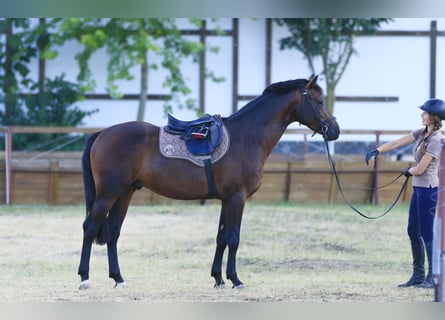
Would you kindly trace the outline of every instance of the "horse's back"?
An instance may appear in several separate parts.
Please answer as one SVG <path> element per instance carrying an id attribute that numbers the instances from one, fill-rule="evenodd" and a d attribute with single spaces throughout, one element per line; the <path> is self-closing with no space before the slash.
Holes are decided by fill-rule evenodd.
<path id="1" fill-rule="evenodd" d="M 130 134 L 137 134 L 146 133 L 150 132 L 154 130 L 159 130 L 159 127 L 147 122 L 141 121 L 128 121 L 130 122 L 126 122 L 113 125 L 101 131 L 101 134 L 123 134 L 121 135 Z"/>
<path id="2" fill-rule="evenodd" d="M 111 150 L 122 153 L 127 149 L 135 148 L 139 148 L 150 143 L 152 141 L 158 139 L 159 127 L 146 122 L 138 121 L 132 121 L 111 126 L 101 131 L 95 142 L 94 150 L 103 150 L 107 152 Z"/>
<path id="3" fill-rule="evenodd" d="M 90 157 L 93 171 L 97 177 L 109 175 L 111 176 L 120 171 L 119 176 L 125 179 L 129 178 L 135 174 L 143 166 L 145 161 L 149 155 L 158 154 L 159 127 L 146 122 L 136 121 L 132 121 L 112 126 L 101 131 L 91 148 L 91 152 Z"/>

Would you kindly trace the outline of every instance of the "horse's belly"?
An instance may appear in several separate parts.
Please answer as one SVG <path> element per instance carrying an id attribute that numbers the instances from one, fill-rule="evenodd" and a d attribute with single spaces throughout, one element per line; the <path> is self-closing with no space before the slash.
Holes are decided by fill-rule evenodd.
<path id="1" fill-rule="evenodd" d="M 206 179 L 205 169 L 188 163 L 183 160 L 166 160 L 162 164 L 151 170 L 151 174 L 146 174 L 142 182 L 145 187 L 159 194 L 173 199 L 184 200 L 193 200 L 206 198 L 208 196 L 207 177 Z"/>

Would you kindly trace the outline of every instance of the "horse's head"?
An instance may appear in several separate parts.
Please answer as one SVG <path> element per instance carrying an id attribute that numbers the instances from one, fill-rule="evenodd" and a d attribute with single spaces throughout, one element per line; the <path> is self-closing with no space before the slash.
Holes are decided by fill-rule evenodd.
<path id="1" fill-rule="evenodd" d="M 331 113 L 325 105 L 325 101 L 321 87 L 319 87 L 317 83 L 318 76 L 311 76 L 305 85 L 301 85 L 300 90 L 301 96 L 301 100 L 298 104 L 298 119 L 296 120 L 305 125 L 314 131 L 314 134 L 317 133 L 321 134 L 324 138 L 330 141 L 338 139 L 340 133 L 340 129 L 335 117 Z"/>

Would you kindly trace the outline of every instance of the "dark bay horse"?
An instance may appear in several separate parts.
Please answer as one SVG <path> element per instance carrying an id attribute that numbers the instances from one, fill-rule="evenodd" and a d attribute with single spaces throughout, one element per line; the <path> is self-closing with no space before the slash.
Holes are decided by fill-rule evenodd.
<path id="1" fill-rule="evenodd" d="M 94 134 L 89 139 L 82 158 L 87 214 L 83 227 L 83 243 L 78 273 L 81 277 L 80 289 L 89 288 L 89 266 L 92 244 L 95 239 L 98 244 L 107 244 L 109 268 L 109 277 L 115 280 L 117 286 L 125 285 L 118 263 L 117 243 L 122 225 L 133 194 L 138 189 L 145 187 L 161 195 L 175 199 L 188 200 L 209 198 L 208 188 L 205 170 L 188 161 L 166 158 L 161 155 L 159 149 L 159 139 L 160 127 L 148 123 L 135 121 L 112 126 Z M 216 250 L 211 271 L 216 287 L 224 286 L 222 271 L 223 254 L 228 246 L 228 254 L 226 276 L 236 288 L 243 285 L 237 275 L 236 266 L 236 255 L 239 243 L 241 220 L 246 199 L 259 189 L 262 179 L 264 163 L 290 123 L 297 122 L 305 125 L 315 132 L 323 135 L 325 140 L 336 140 L 339 136 L 340 130 L 336 120 L 325 106 L 323 93 L 317 82 L 317 76 L 309 79 L 298 79 L 275 83 L 267 87 L 262 94 L 235 113 L 222 120 L 231 137 L 230 146 L 227 153 L 217 162 L 213 163 L 213 171 L 217 197 L 222 203 L 216 241 Z"/>

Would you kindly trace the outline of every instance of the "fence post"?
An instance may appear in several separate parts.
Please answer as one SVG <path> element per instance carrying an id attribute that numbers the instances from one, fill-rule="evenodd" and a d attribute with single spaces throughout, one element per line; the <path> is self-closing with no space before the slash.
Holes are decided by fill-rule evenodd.
<path id="1" fill-rule="evenodd" d="M 59 176 L 59 161 L 53 159 L 50 163 L 49 183 L 48 188 L 48 203 L 51 205 L 56 205 L 58 200 Z"/>
<path id="2" fill-rule="evenodd" d="M 288 202 L 290 201 L 291 183 L 292 176 L 291 167 L 291 163 L 289 160 L 287 163 L 286 177 L 285 182 L 285 192 L 284 199 L 287 203 Z"/>
<path id="3" fill-rule="evenodd" d="M 439 174 L 438 206 L 438 209 L 435 217 L 434 230 L 433 253 L 433 275 L 435 282 L 435 302 L 445 302 L 445 144 L 445 140 L 442 140 L 442 145 L 440 161 Z"/>
<path id="4" fill-rule="evenodd" d="M 7 127 L 5 133 L 5 201 L 6 205 L 10 205 L 11 203 L 11 186 L 12 164 L 12 136 L 13 132 L 11 127 Z"/>
<path id="5" fill-rule="evenodd" d="M 304 139 L 303 146 L 303 160 L 305 160 L 308 153 L 308 143 L 307 134 L 305 134 L 307 133 L 303 134 Z"/>
<path id="6" fill-rule="evenodd" d="M 379 163 L 379 157 L 377 156 L 373 158 L 375 162 L 374 166 L 373 175 L 372 188 L 370 198 L 371 205 L 374 199 L 374 205 L 378 205 L 380 204 L 379 191 L 379 187 L 378 189 L 379 183 L 379 168 L 380 170 Z M 375 135 L 376 135 L 375 148 L 376 148 L 381 145 L 380 144 L 380 138 L 381 132 L 376 130 Z"/>

